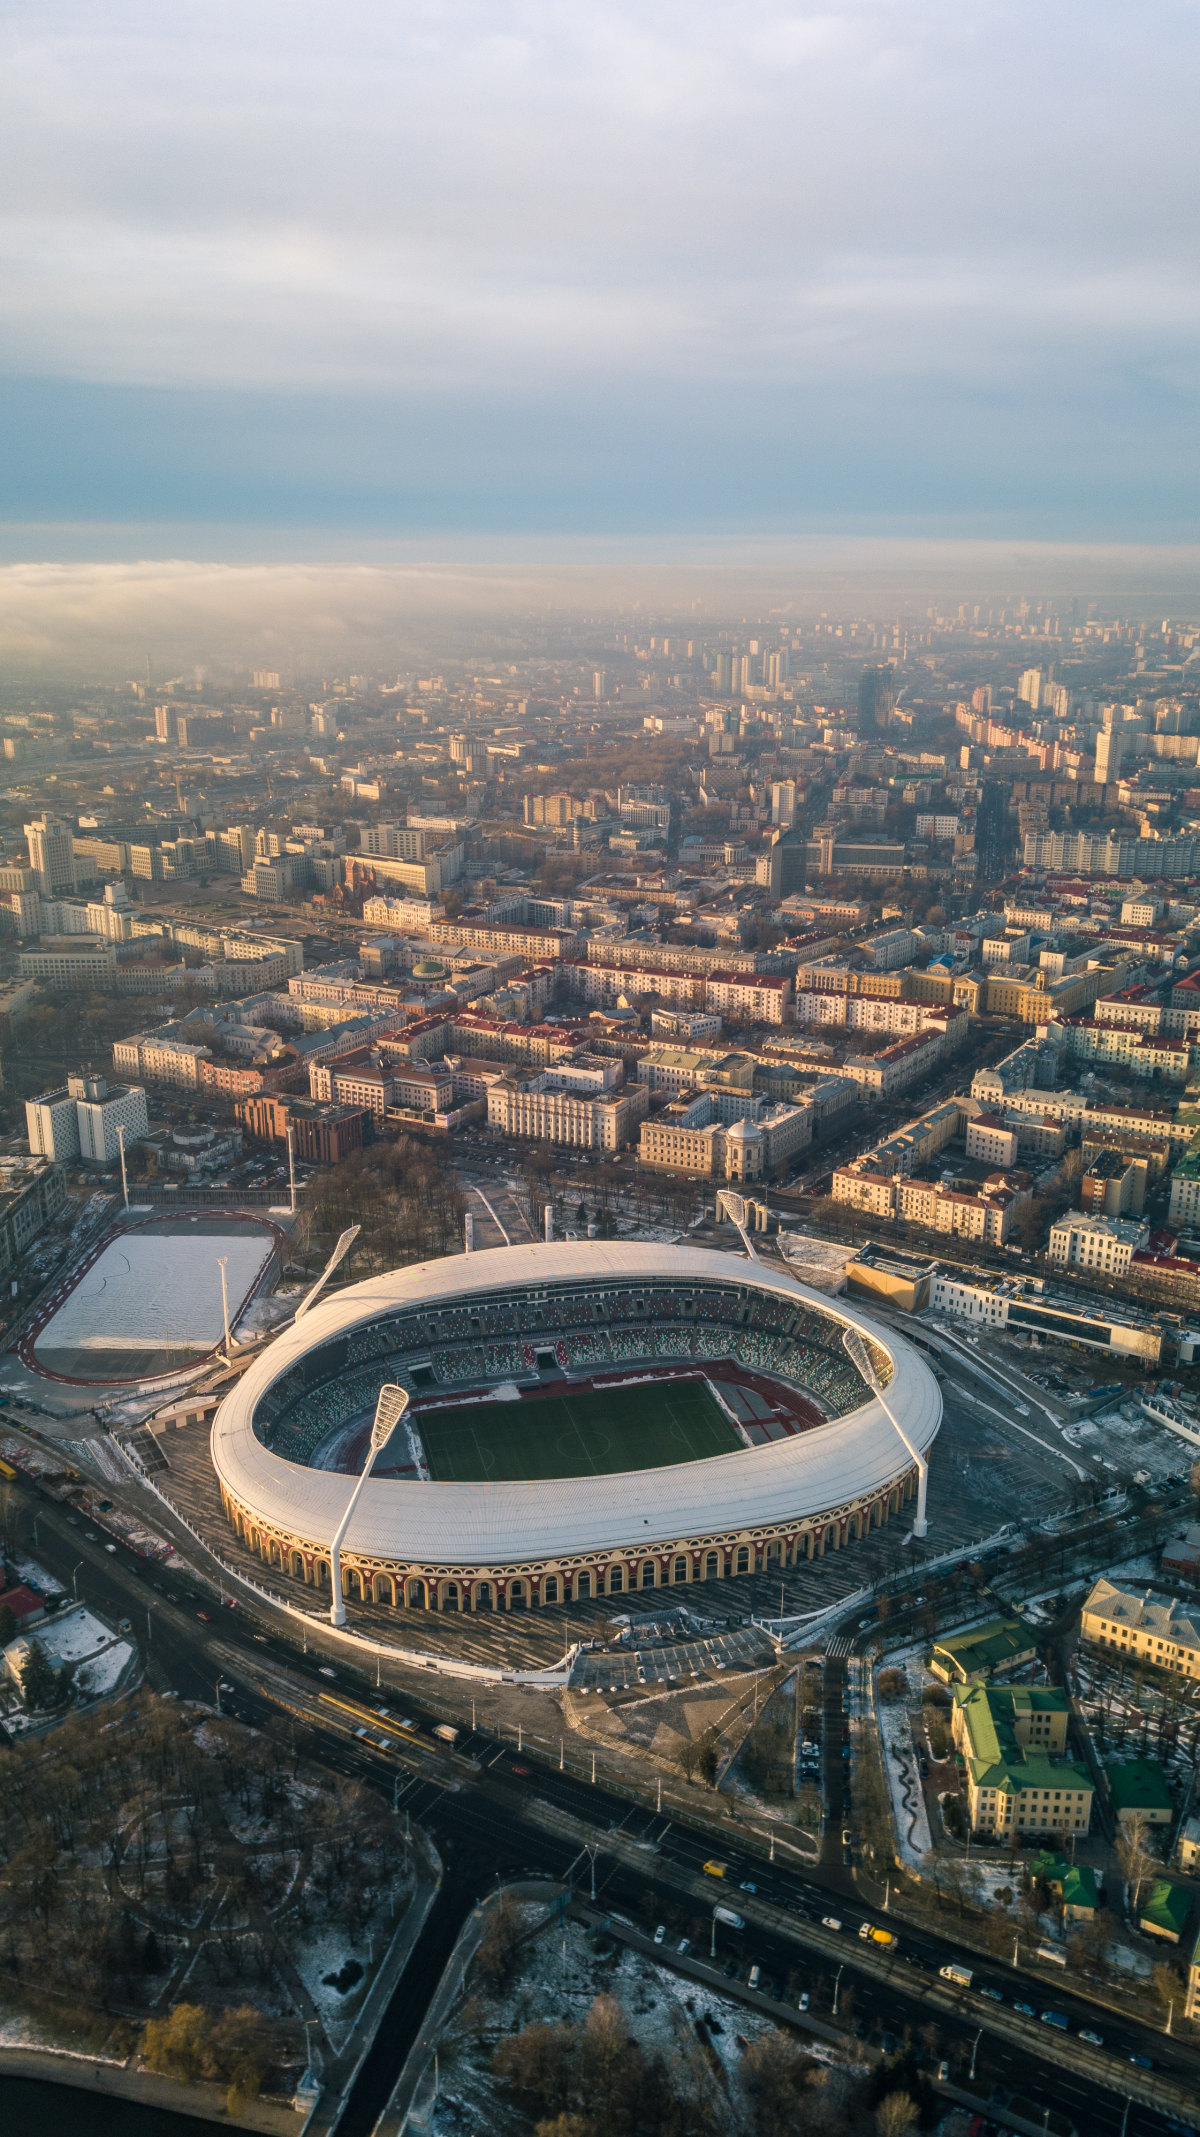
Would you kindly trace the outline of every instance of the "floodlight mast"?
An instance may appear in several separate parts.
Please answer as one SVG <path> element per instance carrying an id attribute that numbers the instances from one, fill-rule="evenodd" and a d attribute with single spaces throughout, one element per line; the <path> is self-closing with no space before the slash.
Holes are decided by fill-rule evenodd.
<path id="1" fill-rule="evenodd" d="M 377 1455 L 387 1443 L 407 1410 L 410 1398 L 407 1390 L 395 1384 L 385 1384 L 379 1391 L 366 1460 L 362 1472 L 356 1481 L 343 1515 L 330 1546 L 330 1569 L 331 1591 L 330 1623 L 341 1627 L 346 1621 L 345 1601 L 342 1594 L 340 1550 L 359 1497 L 370 1475 Z"/>
<path id="2" fill-rule="evenodd" d="M 864 1381 L 874 1392 L 889 1420 L 917 1467 L 918 1473 L 918 1500 L 916 1516 L 913 1523 L 913 1535 L 920 1539 L 927 1535 L 928 1525 L 926 1515 L 928 1471 L 927 1460 L 915 1448 L 884 1397 L 880 1380 L 860 1331 L 852 1326 L 843 1326 L 842 1345 Z"/>
<path id="3" fill-rule="evenodd" d="M 745 1197 L 722 1187 L 717 1193 L 716 1202 L 718 1217 L 723 1211 L 738 1231 L 748 1258 L 755 1261 L 760 1259 L 751 1239 L 747 1226 L 747 1207 Z"/>

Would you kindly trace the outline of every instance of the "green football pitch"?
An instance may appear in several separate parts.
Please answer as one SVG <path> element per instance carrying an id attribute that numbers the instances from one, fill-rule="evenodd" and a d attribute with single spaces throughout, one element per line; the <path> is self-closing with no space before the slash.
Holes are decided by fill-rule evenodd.
<path id="1" fill-rule="evenodd" d="M 419 1413 L 413 1421 L 424 1448 L 432 1479 L 448 1482 L 530 1480 L 606 1474 L 679 1464 L 741 1449 L 744 1444 L 705 1385 L 687 1379 L 503 1403 L 493 1401 Z"/>

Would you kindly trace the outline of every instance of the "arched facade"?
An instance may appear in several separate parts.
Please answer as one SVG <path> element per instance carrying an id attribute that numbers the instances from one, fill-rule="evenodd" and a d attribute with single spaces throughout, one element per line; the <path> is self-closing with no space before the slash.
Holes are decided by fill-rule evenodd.
<path id="1" fill-rule="evenodd" d="M 917 1466 L 887 1413 L 900 1417 L 909 1445 L 926 1452 L 940 1424 L 940 1394 L 932 1374 L 915 1350 L 843 1303 L 811 1292 L 783 1272 L 721 1253 L 596 1242 L 487 1251 L 348 1287 L 269 1345 L 219 1407 L 211 1445 L 225 1514 L 245 1547 L 276 1573 L 329 1595 L 329 1545 L 354 1482 L 349 1476 L 306 1464 L 314 1417 L 369 1413 L 375 1387 L 392 1378 L 421 1388 L 421 1374 L 454 1377 L 468 1352 L 477 1377 L 509 1369 L 516 1347 L 565 1371 L 604 1344 L 633 1360 L 643 1338 L 650 1356 L 712 1358 L 720 1348 L 793 1387 L 819 1385 L 826 1413 L 811 1429 L 703 1460 L 633 1473 L 487 1485 L 369 1478 L 340 1551 L 343 1593 L 352 1606 L 365 1602 L 401 1613 L 522 1612 L 786 1570 L 858 1539 L 899 1512 L 916 1490 Z M 887 1394 L 888 1410 L 850 1368 L 841 1338 L 848 1325 L 860 1333 Z"/>

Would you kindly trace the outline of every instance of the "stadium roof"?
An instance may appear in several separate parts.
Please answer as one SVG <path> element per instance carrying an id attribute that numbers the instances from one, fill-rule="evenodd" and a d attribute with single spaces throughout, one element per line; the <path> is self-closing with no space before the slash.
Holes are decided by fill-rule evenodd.
<path id="1" fill-rule="evenodd" d="M 364 1486 L 343 1551 L 405 1563 L 496 1566 L 612 1549 L 642 1550 L 681 1538 L 798 1522 L 883 1488 L 912 1468 L 911 1461 L 878 1396 L 870 1396 L 857 1410 L 799 1435 L 755 1448 L 661 1469 L 541 1481 L 452 1483 L 380 1478 Z M 934 1375 L 911 1346 L 840 1300 L 836 1304 L 782 1272 L 738 1256 L 684 1246 L 590 1241 L 499 1248 L 418 1264 L 345 1288 L 275 1339 L 220 1405 L 213 1423 L 212 1454 L 217 1474 L 238 1504 L 281 1531 L 327 1548 L 356 1479 L 302 1466 L 271 1452 L 255 1435 L 252 1420 L 259 1398 L 291 1365 L 320 1344 L 398 1310 L 511 1290 L 525 1299 L 545 1287 L 592 1281 L 608 1285 L 673 1280 L 682 1286 L 747 1285 L 791 1299 L 839 1325 L 858 1327 L 889 1354 L 895 1367 L 885 1395 L 913 1445 L 924 1455 L 938 1432 L 943 1405 Z"/>

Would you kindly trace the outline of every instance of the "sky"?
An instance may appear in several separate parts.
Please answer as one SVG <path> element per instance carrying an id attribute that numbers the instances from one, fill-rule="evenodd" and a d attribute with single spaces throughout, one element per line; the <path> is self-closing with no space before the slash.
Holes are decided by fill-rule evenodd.
<path id="1" fill-rule="evenodd" d="M 1170 547 L 1196 539 L 1200 369 L 1196 0 L 832 0 L 810 5 L 763 0 L 203 0 L 11 0 L 0 23 L 0 556 L 7 560 L 377 557 L 587 546 L 674 549 L 817 538 Z"/>

